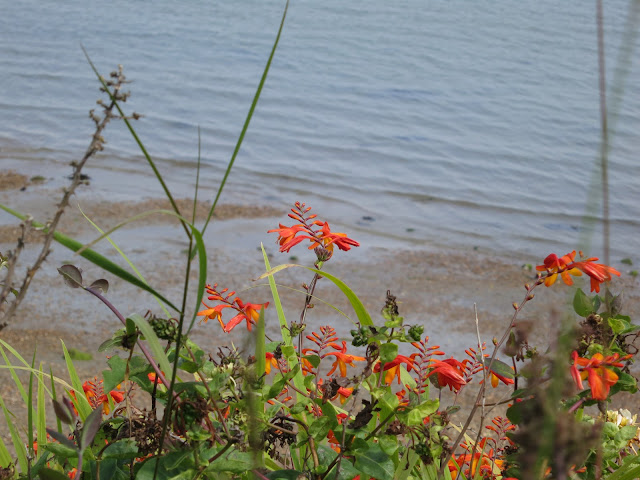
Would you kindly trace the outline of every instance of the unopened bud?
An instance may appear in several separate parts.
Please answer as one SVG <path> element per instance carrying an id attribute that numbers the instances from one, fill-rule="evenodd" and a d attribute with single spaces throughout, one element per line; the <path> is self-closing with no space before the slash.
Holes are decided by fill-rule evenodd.
<path id="1" fill-rule="evenodd" d="M 527 295 L 526 299 L 528 300 L 532 300 L 534 298 L 534 294 L 532 293 L 528 295 Z"/>
<path id="2" fill-rule="evenodd" d="M 527 282 L 524 286 L 524 288 L 528 291 L 530 291 L 531 287 Z"/>
<path id="3" fill-rule="evenodd" d="M 519 308 L 518 304 L 515 301 L 512 305 L 515 310 L 518 310 Z"/>
<path id="4" fill-rule="evenodd" d="M 492 342 L 495 347 L 498 343 L 498 339 L 495 337 L 493 337 Z"/>

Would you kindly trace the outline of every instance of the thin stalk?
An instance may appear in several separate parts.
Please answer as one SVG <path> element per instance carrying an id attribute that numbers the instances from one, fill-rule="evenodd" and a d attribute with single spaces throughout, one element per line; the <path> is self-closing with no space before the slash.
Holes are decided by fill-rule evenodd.
<path id="1" fill-rule="evenodd" d="M 155 371 L 157 376 L 168 389 L 169 383 L 164 376 L 160 368 L 149 351 L 143 343 L 137 342 L 140 348 L 149 363 Z M 117 317 L 126 327 L 126 319 L 115 307 L 112 303 L 101 294 L 95 290 L 89 287 L 82 287 L 83 289 L 92 294 L 102 301 Z"/>
<path id="2" fill-rule="evenodd" d="M 608 159 L 608 147 L 609 143 L 608 136 L 607 114 L 605 64 L 604 39 L 603 12 L 603 4 L 602 0 L 596 0 L 597 11 L 596 15 L 597 29 L 598 61 L 599 83 L 599 88 L 601 131 L 600 161 L 601 165 L 601 181 L 603 205 L 603 255 L 605 264 L 610 264 L 610 223 L 609 200 Z"/>

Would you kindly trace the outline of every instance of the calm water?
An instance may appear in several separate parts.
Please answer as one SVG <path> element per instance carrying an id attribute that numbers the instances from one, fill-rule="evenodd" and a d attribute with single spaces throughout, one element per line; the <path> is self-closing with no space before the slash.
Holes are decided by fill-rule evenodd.
<path id="1" fill-rule="evenodd" d="M 258 204 L 284 204 L 303 199 L 342 224 L 358 223 L 358 229 L 391 235 L 391 241 L 471 246 L 541 255 L 555 248 L 560 254 L 576 246 L 590 190 L 599 143 L 595 2 L 545 0 L 533 2 L 337 1 L 293 0 L 269 77 L 225 194 L 227 199 Z M 92 129 L 86 113 L 97 98 L 97 83 L 80 50 L 82 42 L 103 74 L 123 63 L 133 94 L 127 108 L 146 115 L 136 126 L 142 139 L 172 179 L 172 187 L 180 194 L 191 189 L 197 146 L 197 125 L 201 126 L 205 185 L 212 191 L 230 157 L 275 36 L 284 2 L 248 0 L 237 2 L 116 1 L 89 7 L 86 2 L 25 2 L 0 1 L 0 64 L 4 88 L 0 92 L 0 167 L 26 167 L 61 180 L 68 172 L 65 163 L 82 155 Z M 622 42 L 629 2 L 614 0 L 606 2 L 607 80 L 611 81 L 622 46 L 633 47 L 623 97 L 609 96 L 610 105 L 619 104 L 611 153 L 613 259 L 629 256 L 640 261 L 640 76 L 638 39 Z M 107 173 L 91 185 L 97 195 L 144 196 L 160 194 L 155 180 L 134 174 L 146 168 L 125 128 L 116 122 L 106 131 L 107 151 L 86 172 L 96 177 L 100 169 L 112 168 L 131 173 L 116 182 Z M 601 255 L 597 232 L 591 252 Z"/>

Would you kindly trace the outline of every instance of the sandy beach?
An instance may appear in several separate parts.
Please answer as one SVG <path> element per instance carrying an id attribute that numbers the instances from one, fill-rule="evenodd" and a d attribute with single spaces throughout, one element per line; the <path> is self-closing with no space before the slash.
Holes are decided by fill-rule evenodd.
<path id="1" fill-rule="evenodd" d="M 362 229 L 346 227 L 335 230 L 345 231 L 363 245 L 348 252 L 338 251 L 324 269 L 347 282 L 369 310 L 375 322 L 381 322 L 380 312 L 388 289 L 397 297 L 406 323 L 424 325 L 426 334 L 450 356 L 462 358 L 464 349 L 477 344 L 474 309 L 477 305 L 481 337 L 488 343 L 501 335 L 513 312 L 512 302 L 521 302 L 525 293 L 523 286 L 536 275 L 529 267 L 543 260 L 469 248 L 466 252 L 441 246 L 391 243 L 388 238 L 374 237 Z M 106 368 L 105 355 L 96 350 L 120 325 L 116 317 L 89 294 L 66 287 L 56 269 L 67 262 L 82 268 L 86 282 L 105 277 L 111 285 L 107 297 L 124 314 L 162 312 L 154 299 L 54 243 L 51 254 L 35 278 L 27 296 L 7 328 L 0 332 L 0 338 L 30 360 L 37 347 L 36 362 L 64 378 L 66 374 L 60 342 L 93 355 L 93 360 L 75 362 L 81 377 L 88 380 Z M 265 232 L 289 221 L 286 209 L 279 205 L 254 206 L 222 202 L 204 238 L 208 251 L 208 281 L 236 291 L 243 300 L 258 303 L 272 300 L 265 280 L 255 281 L 265 270 L 259 245 L 263 242 L 273 266 L 287 262 L 311 265 L 315 255 L 301 246 L 288 253 L 279 253 L 274 235 Z M 129 224 L 111 236 L 144 275 L 149 284 L 179 305 L 187 244 L 182 228 L 173 217 L 155 214 Z M 91 184 L 81 186 L 61 222 L 60 231 L 85 243 L 99 235 L 80 213 L 78 206 L 103 229 L 111 228 L 127 218 L 146 211 L 168 207 L 167 201 L 157 198 L 108 202 L 102 194 L 96 201 Z M 34 181 L 29 171 L 0 172 L 0 202 L 46 223 L 61 195 L 59 182 L 46 179 Z M 522 313 L 519 321 L 531 324 L 531 342 L 543 348 L 556 332 L 550 321 L 553 306 L 561 311 L 573 290 L 561 284 L 552 289 L 538 287 L 535 298 Z M 309 330 L 330 323 L 346 341 L 356 317 L 341 292 L 326 279 L 318 283 L 316 307 L 308 313 Z M 279 273 L 276 278 L 288 318 L 297 319 L 303 300 L 299 285 L 312 279 L 309 271 L 291 268 Z M 245 327 L 239 327 L 229 334 L 223 334 L 217 324 L 197 324 L 192 338 L 210 351 L 232 342 L 241 347 L 247 340 Z M 640 303 L 637 281 L 627 272 L 632 268 L 617 261 L 611 263 L 623 273 L 615 283 L 616 291 L 625 290 L 625 313 L 635 317 Z M 4 254 L 13 248 L 20 232 L 18 220 L 0 211 L 0 251 Z M 7 371 L 0 371 L 0 393 L 9 407 L 20 419 L 24 407 Z M 32 232 L 17 269 L 20 279 L 41 245 L 41 232 Z M 122 266 L 126 264 L 113 247 L 103 240 L 94 248 Z M 267 333 L 277 339 L 278 332 L 274 309 L 267 309 Z M 200 225 L 211 203 L 198 203 L 197 216 Z M 178 203 L 183 212 L 191 212 L 191 201 L 183 197 Z M 198 301 L 192 293 L 187 302 L 189 315 L 193 312 Z M 0 432 L 6 441 L 8 433 L 0 421 Z M 313 205 L 315 211 L 322 219 L 322 205 Z M 336 306 L 344 316 L 323 302 Z M 192 288 L 198 272 L 192 272 Z"/>

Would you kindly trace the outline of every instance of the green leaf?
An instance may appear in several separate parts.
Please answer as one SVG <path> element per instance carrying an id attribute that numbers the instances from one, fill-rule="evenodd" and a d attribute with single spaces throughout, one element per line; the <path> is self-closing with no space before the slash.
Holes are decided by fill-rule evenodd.
<path id="1" fill-rule="evenodd" d="M 267 473 L 266 478 L 270 480 L 297 480 L 302 477 L 302 478 L 306 478 L 305 474 L 297 470 L 278 470 L 280 471 L 275 471 Z"/>
<path id="2" fill-rule="evenodd" d="M 206 470 L 208 472 L 228 472 L 240 474 L 251 470 L 253 466 L 253 457 L 251 453 L 247 452 L 240 452 L 234 449 L 230 449 L 227 453 L 224 454 L 208 466 Z"/>
<path id="3" fill-rule="evenodd" d="M 40 470 L 39 475 L 40 480 L 69 480 L 67 476 L 59 471 L 44 467 Z"/>
<path id="4" fill-rule="evenodd" d="M 577 289 L 573 299 L 573 303 L 574 311 L 580 316 L 585 318 L 595 311 L 592 299 L 585 294 L 581 289 Z"/>
<path id="5" fill-rule="evenodd" d="M 287 0 L 283 13 L 278 31 L 268 59 L 264 69 L 263 74 L 259 83 L 251 105 L 248 112 L 240 134 L 228 165 L 213 203 L 202 231 L 204 233 L 217 204 L 239 151 L 261 94 L 263 87 L 266 81 L 271 64 L 276 51 L 283 28 L 287 13 L 289 4 L 289 0 Z"/>
<path id="6" fill-rule="evenodd" d="M 161 370 L 165 372 L 171 372 L 172 368 L 164 349 L 153 329 L 150 325 L 147 320 L 138 314 L 134 314 L 129 317 L 133 321 L 144 336 L 154 356 L 156 361 L 159 365 Z"/>
<path id="7" fill-rule="evenodd" d="M 378 480 L 394 480 L 394 473 L 395 469 L 392 461 L 387 454 L 382 451 L 379 445 L 375 444 L 369 444 L 368 450 L 364 451 L 356 451 L 354 455 L 355 457 L 355 467 L 362 472 Z"/>
<path id="8" fill-rule="evenodd" d="M 514 376 L 514 371 L 512 367 L 505 363 L 495 358 L 491 367 L 492 372 L 509 379 L 513 379 L 515 375 Z M 487 365 L 488 367 L 488 362 Z"/>
<path id="9" fill-rule="evenodd" d="M 325 271 L 323 271 L 297 264 L 284 264 L 271 269 L 259 277 L 259 279 L 270 277 L 276 273 L 287 268 L 294 267 L 301 267 L 306 269 L 330 280 L 343 292 L 351 304 L 358 318 L 361 325 L 366 326 L 373 326 L 373 322 L 369 314 L 361 301 L 349 287 L 341 280 Z"/>
<path id="10" fill-rule="evenodd" d="M 74 458 L 78 457 L 78 451 L 67 446 L 57 443 L 47 443 L 43 448 L 57 456 L 64 458 Z"/>
<path id="11" fill-rule="evenodd" d="M 80 437 L 79 443 L 79 447 L 81 451 L 85 450 L 89 446 L 91 445 L 100 427 L 102 419 L 102 409 L 99 407 L 92 411 L 92 412 L 86 419 L 83 426 Z"/>
<path id="12" fill-rule="evenodd" d="M 337 424 L 335 420 L 332 422 L 328 416 L 323 416 L 321 417 L 315 418 L 313 422 L 309 426 L 309 435 L 315 439 L 319 441 L 325 438 L 331 428 Z"/>
<path id="13" fill-rule="evenodd" d="M 84 421 L 93 410 L 85 396 L 80 379 L 73 364 L 73 362 L 63 341 L 61 340 L 65 360 L 68 372 L 74 389 L 76 393 L 75 399 L 72 400 L 78 411 L 80 418 Z"/>
<path id="14" fill-rule="evenodd" d="M 407 425 L 412 426 L 419 425 L 423 423 L 424 418 L 436 412 L 439 406 L 439 402 L 436 398 L 432 400 L 428 400 L 416 407 L 411 408 L 407 416 Z"/>
<path id="15" fill-rule="evenodd" d="M 116 386 L 124 380 L 127 362 L 119 356 L 113 355 L 107 362 L 111 370 L 103 370 L 103 388 L 106 393 L 116 388 Z"/>
<path id="16" fill-rule="evenodd" d="M 104 451 L 102 457 L 103 459 L 107 459 L 111 458 L 116 459 L 130 459 L 138 457 L 138 448 L 135 440 L 131 438 L 127 439 L 121 440 L 110 444 Z"/>
<path id="17" fill-rule="evenodd" d="M 608 323 L 612 330 L 614 334 L 618 335 L 622 333 L 630 327 L 629 323 L 622 319 L 617 317 L 608 318 Z"/>
<path id="18" fill-rule="evenodd" d="M 385 343 L 380 345 L 380 360 L 383 365 L 391 362 L 397 357 L 398 353 L 398 345 L 394 343 Z"/>
<path id="19" fill-rule="evenodd" d="M 164 302 L 175 311 L 180 310 L 163 296 L 133 275 L 105 257 L 91 249 L 86 249 L 80 255 L 101 268 L 113 274 L 137 287 L 150 293 Z M 54 231 L 53 237 L 57 242 L 75 252 L 83 248 L 83 244 L 65 235 L 58 231 Z M 25 221 L 26 216 L 0 203 L 0 209 Z M 32 221 L 32 225 L 37 228 L 43 228 L 45 233 L 49 233 L 45 225 L 36 221 Z"/>

